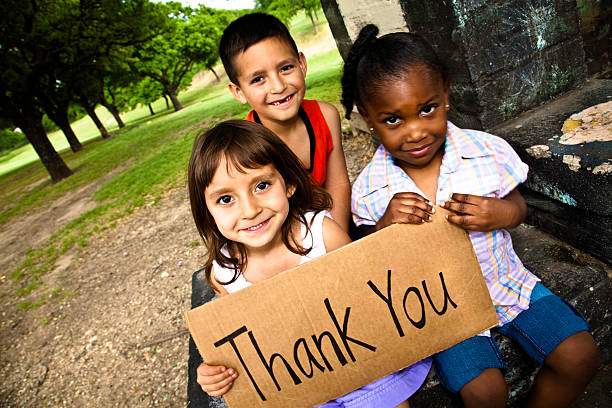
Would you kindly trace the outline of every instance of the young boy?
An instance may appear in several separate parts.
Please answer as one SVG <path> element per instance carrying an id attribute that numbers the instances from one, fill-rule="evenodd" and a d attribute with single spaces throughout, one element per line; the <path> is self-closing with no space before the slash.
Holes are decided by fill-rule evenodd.
<path id="1" fill-rule="evenodd" d="M 249 113 L 247 120 L 260 123 L 278 135 L 299 158 L 313 181 L 324 187 L 333 198 L 332 216 L 343 229 L 348 231 L 350 208 L 350 185 L 341 140 L 340 118 L 337 109 L 330 103 L 304 99 L 307 65 L 304 55 L 299 51 L 286 26 L 275 17 L 260 13 L 253 13 L 238 18 L 225 29 L 219 45 L 219 53 L 229 80 L 228 89 L 239 102 L 249 104 L 253 110 Z"/>

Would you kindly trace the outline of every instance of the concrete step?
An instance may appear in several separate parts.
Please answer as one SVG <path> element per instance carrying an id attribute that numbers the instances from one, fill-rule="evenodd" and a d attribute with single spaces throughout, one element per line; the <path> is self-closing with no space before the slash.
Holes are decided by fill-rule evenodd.
<path id="1" fill-rule="evenodd" d="M 490 132 L 505 138 L 530 167 L 529 179 L 520 187 L 530 207 L 527 222 L 560 238 L 567 243 L 582 249 L 608 263 L 612 263 L 612 163 L 612 141 L 596 141 L 571 145 L 560 143 L 563 124 L 572 114 L 605 102 L 612 101 L 612 79 L 593 79 L 580 88 L 569 92 L 554 100 L 495 127 Z M 612 125 L 608 130 L 612 135 Z"/>
<path id="2" fill-rule="evenodd" d="M 609 266 L 599 262 L 584 253 L 569 246 L 553 236 L 533 227 L 524 224 L 511 231 L 515 250 L 526 266 L 538 276 L 551 291 L 568 299 L 588 320 L 599 348 L 602 364 L 599 382 L 594 382 L 595 390 L 584 396 L 582 401 L 572 405 L 576 408 L 605 407 L 612 406 L 611 401 L 612 396 L 609 391 L 612 380 L 612 370 L 607 370 L 611 360 L 612 344 L 612 289 L 610 285 Z M 524 400 L 538 367 L 515 343 L 496 334 L 503 357 L 510 369 L 506 377 L 510 391 L 510 407 L 524 407 Z M 432 370 L 428 379 L 422 388 L 411 398 L 410 403 L 412 408 L 462 407 L 460 400 L 448 392 L 441 386 Z M 189 407 L 224 407 L 222 400 L 217 398 L 209 400 L 196 382 L 195 370 L 202 361 L 194 344 L 190 340 L 189 376 L 188 391 Z M 192 277 L 192 308 L 212 300 L 214 294 L 206 283 L 203 271 L 197 271 Z M 601 391 L 602 381 L 606 389 Z"/>

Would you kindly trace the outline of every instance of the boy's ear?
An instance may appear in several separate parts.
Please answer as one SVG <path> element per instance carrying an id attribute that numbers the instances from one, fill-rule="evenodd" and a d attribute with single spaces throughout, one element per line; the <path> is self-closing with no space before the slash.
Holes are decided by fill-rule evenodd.
<path id="1" fill-rule="evenodd" d="M 239 86 L 233 83 L 234 82 L 229 82 L 228 84 L 228 88 L 229 90 L 236 100 L 237 100 L 241 103 L 246 105 L 247 101 L 244 95 Z"/>
<path id="2" fill-rule="evenodd" d="M 301 68 L 303 72 L 304 76 L 306 76 L 307 70 L 307 64 L 306 59 L 303 53 L 299 51 L 298 56 L 298 60 Z"/>
<path id="3" fill-rule="evenodd" d="M 286 189 L 287 198 L 291 198 L 292 197 L 296 190 L 296 186 L 294 185 L 288 185 Z"/>

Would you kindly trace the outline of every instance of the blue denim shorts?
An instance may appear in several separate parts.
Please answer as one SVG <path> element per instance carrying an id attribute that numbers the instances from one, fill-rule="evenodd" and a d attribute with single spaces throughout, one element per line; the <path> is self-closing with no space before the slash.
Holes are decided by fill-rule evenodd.
<path id="1" fill-rule="evenodd" d="M 582 331 L 589 331 L 589 327 L 584 317 L 567 301 L 549 291 L 545 286 L 538 282 L 533 290 L 529 309 L 522 312 L 509 323 L 495 329 L 493 329 L 520 344 L 527 354 L 541 365 L 545 359 L 561 342 L 572 335 Z M 458 393 L 461 388 L 488 368 L 498 368 L 504 373 L 508 370 L 502 358 L 497 344 L 492 337 L 475 336 L 460 343 L 444 351 L 434 355 L 434 366 L 438 377 L 442 384 L 453 393 Z"/>

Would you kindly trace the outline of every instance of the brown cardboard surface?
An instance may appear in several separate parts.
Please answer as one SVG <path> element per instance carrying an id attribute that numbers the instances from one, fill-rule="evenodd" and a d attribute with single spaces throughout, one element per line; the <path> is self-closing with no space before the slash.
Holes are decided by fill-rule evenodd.
<path id="1" fill-rule="evenodd" d="M 240 375 L 224 398 L 230 407 L 312 407 L 338 397 L 497 325 L 498 321 L 479 265 L 467 233 L 444 219 L 445 211 L 438 208 L 433 222 L 420 225 L 394 225 L 298 267 L 187 312 L 184 318 L 200 352 L 208 364 L 234 367 Z"/>

